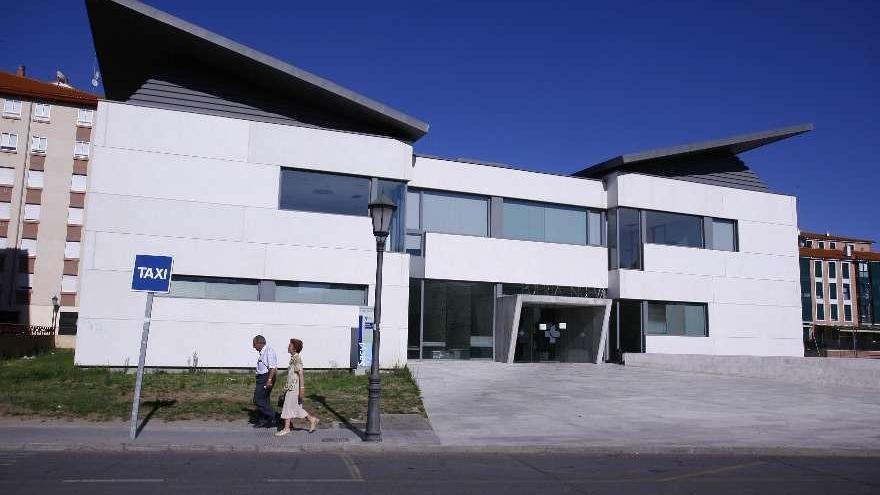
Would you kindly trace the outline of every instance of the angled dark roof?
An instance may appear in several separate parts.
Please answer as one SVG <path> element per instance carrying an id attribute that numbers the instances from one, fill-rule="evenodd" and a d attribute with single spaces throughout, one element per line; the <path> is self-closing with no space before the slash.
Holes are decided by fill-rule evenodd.
<path id="1" fill-rule="evenodd" d="M 85 0 L 107 98 L 119 101 L 131 101 L 175 108 L 189 106 L 192 111 L 223 114 L 256 115 L 262 114 L 312 125 L 387 136 L 413 142 L 426 135 L 428 124 L 315 75 L 134 0 Z"/>
<path id="2" fill-rule="evenodd" d="M 811 131 L 814 127 L 811 123 L 807 123 L 783 128 L 678 146 L 634 153 L 619 156 L 582 170 L 572 175 L 583 177 L 601 177 L 617 169 L 624 168 L 631 171 L 637 170 L 640 164 L 656 163 L 660 161 L 668 161 L 700 154 L 711 155 L 736 155 L 778 141 Z"/>
<path id="3" fill-rule="evenodd" d="M 99 96 L 75 89 L 37 80 L 28 77 L 0 71 L 0 93 L 35 99 L 93 107 L 97 106 Z"/>

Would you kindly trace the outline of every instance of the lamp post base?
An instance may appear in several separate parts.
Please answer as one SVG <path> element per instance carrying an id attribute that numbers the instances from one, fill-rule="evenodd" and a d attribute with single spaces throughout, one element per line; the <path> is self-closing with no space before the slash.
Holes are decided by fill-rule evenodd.
<path id="1" fill-rule="evenodd" d="M 368 401 L 368 407 L 367 422 L 363 440 L 367 442 L 381 442 L 380 409 L 380 397 L 381 387 L 379 373 L 375 366 L 369 378 L 368 389 L 369 398 Z"/>

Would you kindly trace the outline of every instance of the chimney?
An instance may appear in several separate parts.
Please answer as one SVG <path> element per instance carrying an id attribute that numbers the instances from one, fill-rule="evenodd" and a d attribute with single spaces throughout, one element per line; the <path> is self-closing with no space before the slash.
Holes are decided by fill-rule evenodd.
<path id="1" fill-rule="evenodd" d="M 16 76 L 21 77 L 25 77 L 26 75 L 26 69 L 25 65 L 19 65 L 17 68 L 16 72 Z"/>

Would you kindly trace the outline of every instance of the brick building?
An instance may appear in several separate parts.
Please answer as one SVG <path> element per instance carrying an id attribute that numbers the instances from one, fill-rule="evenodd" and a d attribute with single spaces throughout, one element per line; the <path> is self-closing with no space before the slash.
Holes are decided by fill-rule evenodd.
<path id="1" fill-rule="evenodd" d="M 872 251 L 872 240 L 806 232 L 801 231 L 799 236 L 802 312 L 806 353 L 810 355 L 853 355 L 853 351 L 880 351 L 880 253 Z"/>

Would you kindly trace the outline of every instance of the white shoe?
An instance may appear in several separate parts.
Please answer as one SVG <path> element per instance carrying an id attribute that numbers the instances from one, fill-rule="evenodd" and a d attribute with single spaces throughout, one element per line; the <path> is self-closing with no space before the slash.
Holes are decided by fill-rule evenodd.
<path id="1" fill-rule="evenodd" d="M 284 436 L 290 433 L 292 431 L 288 429 L 283 429 L 281 430 L 276 432 L 274 435 L 278 437 Z"/>

